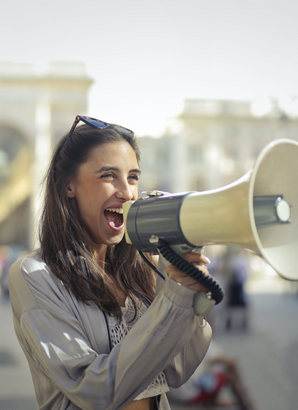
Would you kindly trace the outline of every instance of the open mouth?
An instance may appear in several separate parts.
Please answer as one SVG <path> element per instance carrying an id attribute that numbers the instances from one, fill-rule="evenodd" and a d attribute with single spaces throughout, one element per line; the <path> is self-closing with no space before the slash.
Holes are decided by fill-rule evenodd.
<path id="1" fill-rule="evenodd" d="M 114 228 L 118 228 L 122 226 L 123 224 L 123 209 L 121 208 L 107 208 L 104 212 L 105 217 L 107 220 L 110 227 Z"/>

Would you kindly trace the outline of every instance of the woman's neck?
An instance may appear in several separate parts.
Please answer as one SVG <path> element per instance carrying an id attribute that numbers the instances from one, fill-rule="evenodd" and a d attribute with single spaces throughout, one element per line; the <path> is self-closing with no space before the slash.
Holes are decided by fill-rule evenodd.
<path id="1" fill-rule="evenodd" d="M 104 269 L 106 254 L 107 250 L 107 246 L 105 245 L 96 245 L 98 246 L 93 246 L 93 255 L 94 259 L 102 269 Z"/>
<path id="2" fill-rule="evenodd" d="M 105 270 L 105 264 L 107 248 L 107 245 L 96 245 L 95 247 L 93 243 L 93 257 L 94 259 L 103 270 Z M 114 291 L 120 305 L 120 306 L 125 307 L 125 302 L 127 295 L 121 288 L 114 277 L 110 279 L 113 281 L 114 289 Z"/>

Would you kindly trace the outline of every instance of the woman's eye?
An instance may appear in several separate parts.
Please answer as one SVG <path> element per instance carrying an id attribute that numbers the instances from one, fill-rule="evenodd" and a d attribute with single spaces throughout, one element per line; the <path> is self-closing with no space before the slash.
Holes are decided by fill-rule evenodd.
<path id="1" fill-rule="evenodd" d="M 105 174 L 100 177 L 102 178 L 113 178 L 113 174 L 109 173 L 107 174 Z"/>
<path id="2" fill-rule="evenodd" d="M 130 174 L 129 179 L 137 181 L 139 180 L 139 175 L 133 175 L 135 174 L 131 175 Z"/>

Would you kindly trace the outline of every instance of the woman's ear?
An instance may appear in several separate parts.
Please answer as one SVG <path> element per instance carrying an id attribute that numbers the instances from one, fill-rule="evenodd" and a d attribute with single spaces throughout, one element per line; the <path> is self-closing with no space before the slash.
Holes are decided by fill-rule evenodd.
<path id="1" fill-rule="evenodd" d="M 67 192 L 67 197 L 70 198 L 75 198 L 76 196 L 76 192 L 74 184 L 70 183 L 67 188 L 66 190 Z"/>

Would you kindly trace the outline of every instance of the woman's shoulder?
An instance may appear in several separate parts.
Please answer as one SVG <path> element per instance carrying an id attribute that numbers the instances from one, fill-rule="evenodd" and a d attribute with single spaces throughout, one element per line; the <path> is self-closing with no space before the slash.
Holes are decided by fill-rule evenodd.
<path id="1" fill-rule="evenodd" d="M 39 249 L 21 257 L 12 265 L 9 271 L 9 289 L 11 302 L 15 312 L 18 312 L 18 318 L 24 312 L 35 309 L 44 309 L 57 312 L 57 305 L 61 306 L 63 300 L 63 306 L 67 305 L 67 291 L 62 283 L 51 271 L 43 259 Z"/>
<path id="2" fill-rule="evenodd" d="M 36 271 L 47 270 L 48 268 L 45 262 L 42 257 L 42 253 L 40 249 L 37 249 L 22 255 L 21 256 L 17 261 L 19 263 L 20 269 L 24 270 L 27 273 L 35 272 Z"/>
<path id="3" fill-rule="evenodd" d="M 43 259 L 41 251 L 37 249 L 25 255 L 24 254 L 10 267 L 9 274 L 9 287 L 21 289 L 28 288 L 32 291 L 34 289 L 47 293 L 47 289 L 55 287 L 59 287 L 62 285 L 59 281 L 51 271 Z"/>
<path id="4" fill-rule="evenodd" d="M 49 270 L 46 264 L 42 258 L 41 249 L 36 249 L 36 250 L 21 254 L 18 258 L 12 265 L 10 268 L 10 276 L 15 276 L 19 274 L 24 274 L 28 275 L 32 274 L 37 271 L 41 272 Z"/>

